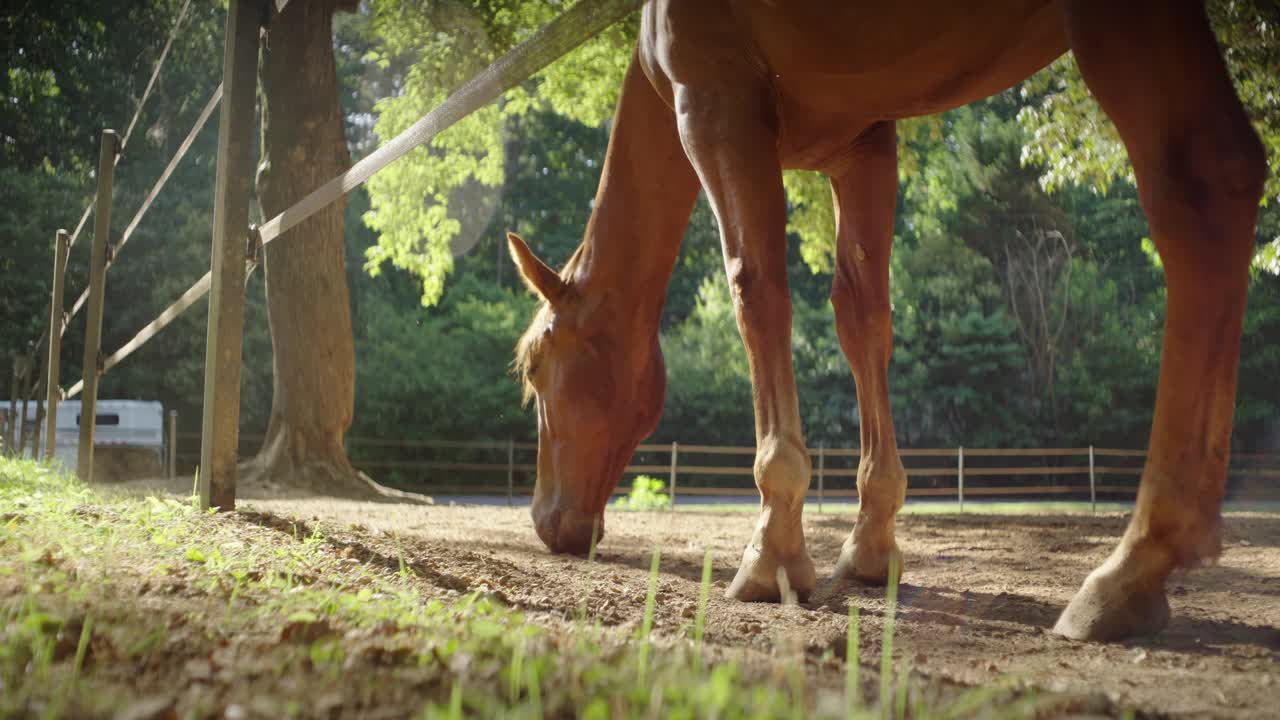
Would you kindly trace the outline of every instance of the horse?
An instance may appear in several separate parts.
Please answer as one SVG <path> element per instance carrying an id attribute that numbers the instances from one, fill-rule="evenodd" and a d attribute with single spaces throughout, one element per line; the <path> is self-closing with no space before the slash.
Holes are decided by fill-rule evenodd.
<path id="1" fill-rule="evenodd" d="M 778 601 L 787 587 L 804 599 L 817 585 L 800 518 L 812 470 L 802 431 L 790 347 L 792 314 L 786 272 L 784 168 L 816 169 L 829 177 L 837 216 L 836 257 L 831 299 L 841 347 L 854 375 L 861 424 L 857 519 L 834 567 L 834 578 L 884 584 L 902 563 L 894 528 L 907 488 L 891 415 L 886 373 L 892 347 L 889 265 L 897 188 L 896 120 L 955 108 L 1009 88 L 1070 49 L 1089 88 L 1118 130 L 1135 169 L 1138 193 L 1166 274 L 1167 316 L 1150 442 L 1131 521 L 1111 556 L 1085 579 L 1052 630 L 1069 638 L 1106 641 L 1156 633 L 1168 623 L 1167 577 L 1217 556 L 1235 396 L 1240 336 L 1258 207 L 1267 170 L 1264 152 L 1234 90 L 1199 0 L 1000 0 L 897 3 L 815 0 L 651 0 L 642 9 L 637 47 L 623 84 L 594 206 L 581 244 L 560 273 L 540 261 L 520 237 L 508 233 L 509 250 L 527 286 L 543 300 L 517 346 L 514 366 L 538 418 L 537 477 L 531 513 L 537 534 L 552 552 L 583 553 L 603 532 L 603 509 L 638 443 L 655 429 L 664 403 L 665 371 L 657 333 L 667 286 L 698 191 L 705 190 L 719 224 L 725 268 L 753 387 L 759 517 L 726 596 L 744 601 Z"/>

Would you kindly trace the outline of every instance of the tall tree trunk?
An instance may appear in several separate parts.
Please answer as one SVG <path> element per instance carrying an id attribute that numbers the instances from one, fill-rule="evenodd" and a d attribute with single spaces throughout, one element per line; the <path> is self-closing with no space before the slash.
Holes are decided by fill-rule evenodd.
<path id="1" fill-rule="evenodd" d="M 342 439 L 352 420 L 354 393 L 354 348 L 344 256 L 344 200 L 338 200 L 267 246 L 265 254 L 266 288 L 273 353 L 273 404 L 267 432 L 258 454 L 241 471 L 246 482 L 268 487 L 290 487 L 325 494 L 359 497 L 387 494 L 350 465 Z M 259 200 L 265 216 L 271 218 L 350 166 L 337 83 L 331 23 L 334 12 L 355 10 L 357 0 L 308 0 L 291 2 L 281 14 L 272 17 L 262 48 L 262 160 L 258 175 Z"/>

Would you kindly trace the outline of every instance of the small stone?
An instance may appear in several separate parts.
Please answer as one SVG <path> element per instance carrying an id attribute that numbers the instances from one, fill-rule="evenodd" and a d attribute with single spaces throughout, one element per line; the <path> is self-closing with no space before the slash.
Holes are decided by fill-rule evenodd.
<path id="1" fill-rule="evenodd" d="M 196 680 L 208 680 L 212 675 L 213 669 L 211 664 L 208 660 L 202 659 L 194 659 L 186 662 L 185 669 L 187 675 Z"/>
<path id="2" fill-rule="evenodd" d="M 224 717 L 227 720 L 243 720 L 248 717 L 248 711 L 244 706 L 237 704 L 230 704 L 225 708 Z"/>
<path id="3" fill-rule="evenodd" d="M 1135 664 L 1139 664 L 1144 662 L 1148 659 L 1148 654 L 1146 650 L 1140 649 L 1135 654 L 1131 661 L 1131 662 Z"/>
<path id="4" fill-rule="evenodd" d="M 156 720 L 168 715 L 174 703 L 172 697 L 162 696 L 146 698 L 133 703 L 115 716 L 117 720 Z"/>

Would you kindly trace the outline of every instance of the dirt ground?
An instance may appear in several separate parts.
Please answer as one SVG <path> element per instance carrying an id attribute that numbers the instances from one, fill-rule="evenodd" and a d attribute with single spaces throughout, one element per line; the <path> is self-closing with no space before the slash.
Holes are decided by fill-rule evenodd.
<path id="1" fill-rule="evenodd" d="M 926 677 L 972 685 L 1012 680 L 1042 690 L 1098 694 L 1111 704 L 1157 715 L 1275 718 L 1280 709 L 1280 515 L 1241 513 L 1228 515 L 1221 563 L 1171 580 L 1173 621 L 1158 638 L 1113 645 L 1072 642 L 1048 633 L 1059 612 L 1091 568 L 1102 561 L 1123 531 L 1123 516 L 1051 516 L 903 515 L 898 536 L 905 560 L 894 651 Z M 247 500 L 242 505 L 303 520 L 319 519 L 344 525 L 358 533 L 397 534 L 407 556 L 446 589 L 490 591 L 525 611 L 573 614 L 585 603 L 590 615 L 608 625 L 638 625 L 643 613 L 652 547 L 663 548 L 656 623 L 659 632 L 676 630 L 693 616 L 705 547 L 714 551 L 714 588 L 708 613 L 707 642 L 769 650 L 778 642 L 804 642 L 809 653 L 844 652 L 847 602 L 861 606 L 863 665 L 874 666 L 880 659 L 884 590 L 824 581 L 807 604 L 797 607 L 732 602 L 721 598 L 755 519 L 746 513 L 610 513 L 595 564 L 547 553 L 535 536 L 526 510 L 488 507 L 424 506 L 317 499 Z M 805 525 L 818 573 L 829 573 L 853 519 L 849 515 L 807 515 Z"/>

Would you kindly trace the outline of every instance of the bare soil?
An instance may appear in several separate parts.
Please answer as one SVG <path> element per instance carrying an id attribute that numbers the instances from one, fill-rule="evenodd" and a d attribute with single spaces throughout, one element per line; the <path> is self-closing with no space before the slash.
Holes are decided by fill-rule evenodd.
<path id="1" fill-rule="evenodd" d="M 899 522 L 899 540 L 906 564 L 897 616 L 894 652 L 926 677 L 973 686 L 1010 681 L 1047 691 L 1098 696 L 1109 711 L 1121 706 L 1154 715 L 1263 718 L 1280 713 L 1280 518 L 1269 513 L 1228 514 L 1221 562 L 1170 581 L 1173 620 L 1165 632 L 1154 638 L 1120 644 L 1081 643 L 1054 637 L 1048 629 L 1087 573 L 1104 559 L 1124 529 L 1124 516 L 1048 516 L 904 515 Z M 653 547 L 663 549 L 655 623 L 658 632 L 676 632 L 693 618 L 705 548 L 714 551 L 714 583 L 706 630 L 709 643 L 768 651 L 802 642 L 812 657 L 844 653 L 848 603 L 861 607 L 862 664 L 872 668 L 879 663 L 885 603 L 883 589 L 826 581 L 802 607 L 738 603 L 721 598 L 754 522 L 752 515 L 716 513 L 609 513 L 605 537 L 592 566 L 582 559 L 548 554 L 536 537 L 526 510 L 489 507 L 428 506 L 299 498 L 247 500 L 243 506 L 302 521 L 317 519 L 347 527 L 347 542 L 381 543 L 395 534 L 407 560 L 442 589 L 491 592 L 524 610 L 568 616 L 581 611 L 609 626 L 633 627 L 642 621 Z M 804 521 L 811 551 L 821 574 L 829 573 L 853 519 L 846 514 L 808 515 Z"/>

